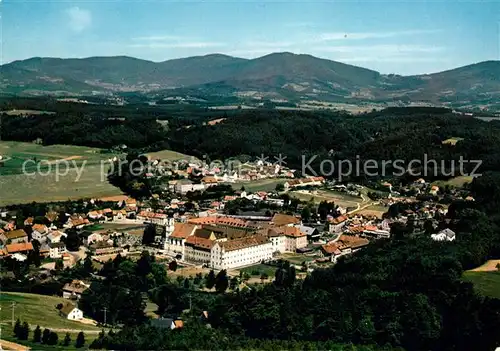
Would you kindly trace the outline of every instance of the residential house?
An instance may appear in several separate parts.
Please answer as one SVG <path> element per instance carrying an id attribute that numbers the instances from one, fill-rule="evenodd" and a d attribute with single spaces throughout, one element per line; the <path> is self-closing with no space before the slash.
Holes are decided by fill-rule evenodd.
<path id="1" fill-rule="evenodd" d="M 63 292 L 63 298 L 70 299 L 80 299 L 83 292 L 88 289 L 90 288 L 90 284 L 88 284 L 80 280 L 74 280 L 70 283 L 65 284 L 62 290 Z"/>
<path id="2" fill-rule="evenodd" d="M 73 228 L 80 229 L 84 227 L 85 226 L 90 224 L 90 221 L 86 218 L 81 217 L 83 216 L 71 216 L 67 221 L 64 227 L 69 228 Z"/>
<path id="3" fill-rule="evenodd" d="M 83 312 L 74 305 L 70 303 L 67 303 L 63 305 L 63 306 L 60 310 L 60 314 L 65 317 L 69 320 L 79 320 L 83 319 Z"/>
<path id="4" fill-rule="evenodd" d="M 27 254 L 31 251 L 33 250 L 33 246 L 31 242 L 18 242 L 20 243 L 9 244 L 5 246 L 5 250 L 6 254 L 10 255 L 15 254 Z"/>
<path id="5" fill-rule="evenodd" d="M 62 255 L 67 251 L 66 249 L 66 245 L 62 242 L 58 242 L 56 243 L 50 243 L 48 244 L 49 248 L 49 257 L 54 259 L 61 258 L 62 258 Z"/>
<path id="6" fill-rule="evenodd" d="M 271 221 L 272 224 L 276 226 L 287 226 L 302 225 L 302 223 L 300 219 L 294 216 L 284 214 L 276 213 L 273 217 Z"/>
<path id="7" fill-rule="evenodd" d="M 436 234 L 432 234 L 431 237 L 433 240 L 438 241 L 454 241 L 455 239 L 455 232 L 448 228 L 445 229 L 441 231 Z"/>
<path id="8" fill-rule="evenodd" d="M 31 237 L 32 235 L 32 240 L 36 240 L 40 242 L 40 243 L 44 241 L 45 241 L 46 237 L 49 233 L 49 229 L 46 225 L 42 224 L 34 224 L 32 227 L 32 232 Z"/>
<path id="9" fill-rule="evenodd" d="M 184 324 L 182 320 L 169 318 L 158 318 L 156 319 L 151 319 L 150 322 L 151 326 L 161 329 L 169 329 L 171 330 L 183 328 Z"/>
<path id="10" fill-rule="evenodd" d="M 365 238 L 361 238 L 356 236 L 346 235 L 341 235 L 337 240 L 324 245 L 321 248 L 322 252 L 326 257 L 330 257 L 331 261 L 334 262 L 340 257 L 351 253 L 356 251 L 369 244 L 369 241 Z"/>
<path id="11" fill-rule="evenodd" d="M 56 243 L 60 242 L 62 237 L 66 237 L 68 235 L 64 233 L 59 231 L 53 231 L 47 235 L 46 240 L 48 244 L 52 243 Z"/>
<path id="12" fill-rule="evenodd" d="M 345 214 L 341 216 L 337 217 L 329 221 L 328 226 L 328 231 L 331 233 L 339 233 L 343 231 L 347 224 L 348 218 Z"/>
<path id="13" fill-rule="evenodd" d="M 34 217 L 29 217 L 24 221 L 24 225 L 27 226 L 32 226 L 34 222 Z"/>
<path id="14" fill-rule="evenodd" d="M 318 229 L 313 227 L 302 225 L 297 227 L 304 233 L 307 235 L 307 239 L 310 241 L 314 241 L 319 239 L 321 236 L 321 235 Z"/>
<path id="15" fill-rule="evenodd" d="M 18 230 L 7 231 L 3 233 L 0 235 L 0 239 L 4 244 L 11 243 L 13 244 L 16 243 L 28 242 L 28 236 L 26 232 L 22 229 L 18 229 Z"/>

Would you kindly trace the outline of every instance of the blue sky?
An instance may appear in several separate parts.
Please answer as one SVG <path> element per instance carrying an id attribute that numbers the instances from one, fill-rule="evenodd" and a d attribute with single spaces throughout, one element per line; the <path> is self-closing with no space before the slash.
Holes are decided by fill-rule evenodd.
<path id="1" fill-rule="evenodd" d="M 308 54 L 374 69 L 384 73 L 414 74 L 435 72 L 480 61 L 500 59 L 500 0 L 492 1 L 470 0 L 466 2 L 453 0 L 431 1 L 311 1 L 159 1 L 104 0 L 82 1 L 0 0 L 3 63 L 35 56 L 48 57 L 77 57 L 126 55 L 156 61 L 212 53 L 219 53 L 248 58 L 254 58 L 273 52 L 285 51 Z"/>

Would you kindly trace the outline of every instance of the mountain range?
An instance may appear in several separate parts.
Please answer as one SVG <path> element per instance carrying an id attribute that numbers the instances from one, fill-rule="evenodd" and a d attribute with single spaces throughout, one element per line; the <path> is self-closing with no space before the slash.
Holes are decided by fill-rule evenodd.
<path id="1" fill-rule="evenodd" d="M 6 94 L 36 95 L 45 94 L 70 94 L 82 95 L 99 92 L 103 93 L 133 91 L 142 92 L 187 91 L 192 94 L 214 94 L 248 96 L 260 95 L 276 98 L 358 102 L 367 101 L 422 101 L 434 103 L 444 103 L 459 102 L 463 104 L 488 105 L 500 101 L 500 61 L 487 61 L 433 74 L 406 76 L 392 74 L 386 75 L 373 70 L 307 55 L 286 53 L 272 53 L 255 59 L 246 59 L 217 54 L 154 62 L 125 56 L 109 57 L 94 57 L 79 59 L 41 58 L 37 57 L 13 62 L 0 66 L 0 92 Z"/>

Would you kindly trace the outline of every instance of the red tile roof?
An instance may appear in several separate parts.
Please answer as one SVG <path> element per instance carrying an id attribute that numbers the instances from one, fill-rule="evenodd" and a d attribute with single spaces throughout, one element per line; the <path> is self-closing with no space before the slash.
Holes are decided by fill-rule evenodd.
<path id="1" fill-rule="evenodd" d="M 173 233 L 169 236 L 173 238 L 184 239 L 188 238 L 189 236 L 193 234 L 197 227 L 194 225 L 186 223 L 175 223 Z"/>
<path id="2" fill-rule="evenodd" d="M 274 215 L 271 221 L 271 222 L 277 226 L 282 226 L 292 224 L 298 224 L 300 223 L 300 219 L 299 219 L 294 216 L 283 214 L 279 214 L 279 213 Z"/>
<path id="3" fill-rule="evenodd" d="M 22 252 L 29 251 L 33 250 L 33 246 L 31 242 L 29 243 L 18 243 L 6 245 L 6 247 L 5 248 L 8 253 L 11 254 L 18 252 Z"/>

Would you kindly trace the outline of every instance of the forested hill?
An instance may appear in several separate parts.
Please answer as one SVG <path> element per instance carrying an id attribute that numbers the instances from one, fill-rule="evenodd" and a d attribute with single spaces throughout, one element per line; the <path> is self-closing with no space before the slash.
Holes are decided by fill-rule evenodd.
<path id="1" fill-rule="evenodd" d="M 500 92 L 500 61 L 482 62 L 439 73 L 410 76 L 402 76 L 394 74 L 384 74 L 365 68 L 303 54 L 280 52 L 253 59 L 245 59 L 219 54 L 215 54 L 157 62 L 122 56 L 110 57 L 92 57 L 80 59 L 43 58 L 37 57 L 1 65 L 2 75 L 0 91 L 4 93 L 27 95 L 66 94 L 90 94 L 94 92 L 149 91 L 153 93 L 167 89 L 189 88 L 198 92 L 210 91 L 216 94 L 231 94 L 235 92 L 258 92 L 267 96 L 307 100 L 363 102 L 361 101 L 424 101 L 436 103 L 455 103 L 481 105 L 497 104 Z"/>

